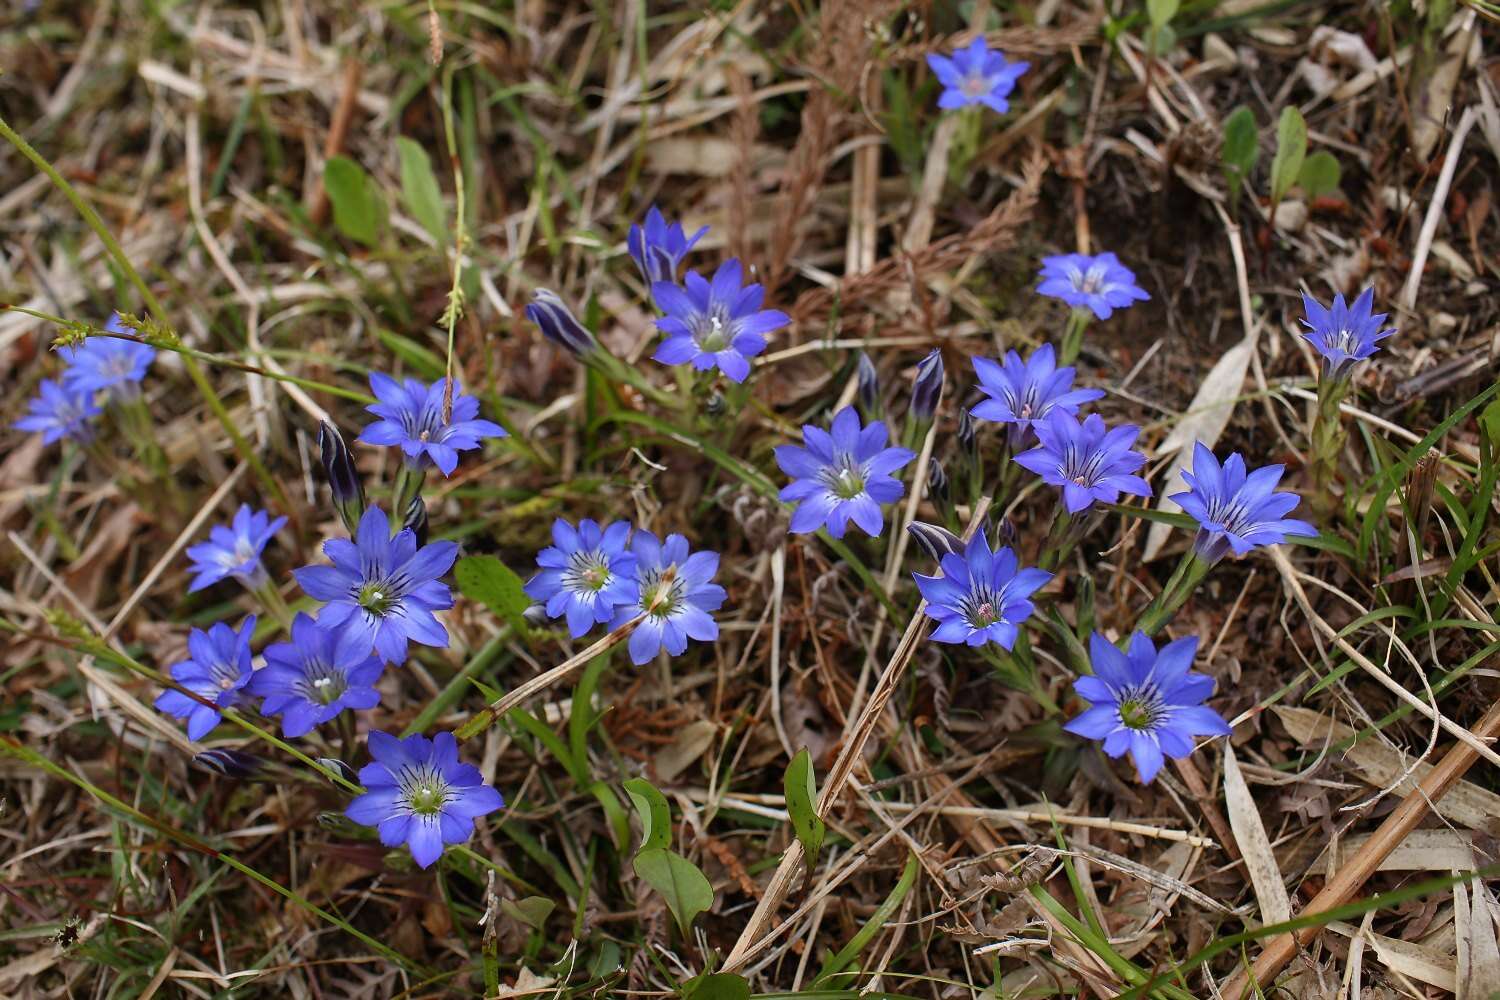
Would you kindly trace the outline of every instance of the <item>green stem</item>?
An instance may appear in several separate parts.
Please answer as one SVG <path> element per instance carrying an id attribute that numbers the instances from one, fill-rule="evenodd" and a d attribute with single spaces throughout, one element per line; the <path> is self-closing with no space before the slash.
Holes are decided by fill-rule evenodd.
<path id="1" fill-rule="evenodd" d="M 1338 505 L 1330 487 L 1336 478 L 1338 459 L 1344 444 L 1344 433 L 1339 407 L 1347 391 L 1349 383 L 1346 378 L 1329 378 L 1325 376 L 1319 380 L 1317 411 L 1311 433 L 1309 477 L 1311 491 L 1307 499 L 1319 523 L 1326 523 Z"/>
<path id="2" fill-rule="evenodd" d="M 1184 556 L 1163 590 L 1137 621 L 1135 630 L 1150 636 L 1155 634 L 1168 623 L 1211 569 L 1211 564 L 1199 557 L 1194 550 L 1189 550 Z"/>
<path id="3" fill-rule="evenodd" d="M 0 134 L 40 170 L 69 201 L 85 222 L 98 236 L 118 268 L 131 282 L 154 317 L 166 328 L 171 325 L 165 310 L 94 209 L 48 160 L 39 153 L 0 116 Z M 237 453 L 247 462 L 265 487 L 276 499 L 281 508 L 290 511 L 292 507 L 280 484 L 274 479 L 236 426 L 233 419 L 195 360 L 189 356 L 184 356 L 184 368 L 233 444 Z"/>
<path id="4" fill-rule="evenodd" d="M 390 513 L 390 522 L 393 535 L 399 532 L 404 522 L 407 507 L 420 492 L 425 478 L 425 469 L 413 466 L 403 460 L 394 482 L 392 496 L 392 509 Z"/>
<path id="5" fill-rule="evenodd" d="M 268 579 L 257 587 L 252 589 L 252 593 L 260 602 L 268 614 L 281 624 L 284 631 L 290 634 L 294 615 L 290 608 L 273 582 Z"/>
<path id="6" fill-rule="evenodd" d="M 1062 338 L 1062 345 L 1059 353 L 1058 366 L 1072 365 L 1080 352 L 1083 335 L 1092 318 L 1092 314 L 1087 308 L 1074 308 L 1070 313 Z"/>

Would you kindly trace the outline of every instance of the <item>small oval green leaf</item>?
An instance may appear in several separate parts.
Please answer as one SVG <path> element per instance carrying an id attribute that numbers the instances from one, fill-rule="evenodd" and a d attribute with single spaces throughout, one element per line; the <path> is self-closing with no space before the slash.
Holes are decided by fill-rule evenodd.
<path id="1" fill-rule="evenodd" d="M 446 208 L 437 179 L 426 150 L 412 139 L 403 136 L 396 139 L 400 164 L 403 199 L 407 209 L 441 247 L 448 241 Z"/>
<path id="2" fill-rule="evenodd" d="M 1330 195 L 1338 191 L 1341 174 L 1341 169 L 1335 157 L 1325 149 L 1310 154 L 1304 162 L 1298 176 L 1298 185 L 1310 200 Z"/>
<path id="3" fill-rule="evenodd" d="M 633 868 L 637 876 L 661 894 L 677 921 L 679 928 L 685 937 L 696 916 L 712 905 L 714 897 L 712 887 L 705 875 L 689 860 L 673 852 L 660 848 L 641 850 L 633 861 Z"/>
<path id="4" fill-rule="evenodd" d="M 385 206 L 379 188 L 358 163 L 342 155 L 329 158 L 324 168 L 324 188 L 332 207 L 333 221 L 340 232 L 347 237 L 369 246 L 375 245 L 385 220 Z"/>
<path id="5" fill-rule="evenodd" d="M 785 801 L 795 835 L 802 844 L 808 869 L 813 868 L 826 833 L 826 825 L 816 813 L 816 788 L 810 752 L 805 746 L 793 758 L 786 771 L 784 781 Z"/>
<path id="6" fill-rule="evenodd" d="M 524 614 L 532 602 L 524 590 L 524 581 L 496 557 L 488 555 L 466 557 L 458 561 L 454 569 L 455 578 L 463 595 L 483 604 L 508 624 L 524 639 L 530 632 Z"/>
<path id="7" fill-rule="evenodd" d="M 669 846 L 671 834 L 669 805 L 663 794 L 645 779 L 637 778 L 625 781 L 623 786 L 640 816 L 642 827 L 642 841 L 640 852 L 663 849 Z"/>
<path id="8" fill-rule="evenodd" d="M 1282 112 L 1277 129 L 1277 147 L 1271 170 L 1271 196 L 1273 204 L 1279 203 L 1295 183 L 1301 171 L 1306 154 L 1307 140 L 1307 127 L 1302 115 L 1296 107 L 1288 106 Z"/>

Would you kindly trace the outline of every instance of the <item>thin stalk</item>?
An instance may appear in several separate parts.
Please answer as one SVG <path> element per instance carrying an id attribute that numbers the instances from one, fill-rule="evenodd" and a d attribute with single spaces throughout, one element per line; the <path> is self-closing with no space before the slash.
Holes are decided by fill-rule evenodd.
<path id="1" fill-rule="evenodd" d="M 1092 314 L 1087 308 L 1074 308 L 1070 313 L 1062 338 L 1062 345 L 1059 354 L 1059 366 L 1072 365 L 1080 353 L 1083 335 L 1092 318 Z"/>

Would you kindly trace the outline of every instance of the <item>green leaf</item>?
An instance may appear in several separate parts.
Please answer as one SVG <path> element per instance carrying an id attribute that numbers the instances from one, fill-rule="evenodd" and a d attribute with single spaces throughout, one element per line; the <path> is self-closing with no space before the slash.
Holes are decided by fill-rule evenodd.
<path id="1" fill-rule="evenodd" d="M 1298 175 L 1298 184 L 1310 200 L 1337 192 L 1341 176 L 1341 169 L 1335 157 L 1330 152 L 1319 150 L 1306 158 Z"/>
<path id="2" fill-rule="evenodd" d="M 324 187 L 332 206 L 334 224 L 344 236 L 372 247 L 377 241 L 385 220 L 385 206 L 379 189 L 359 164 L 350 158 L 340 155 L 329 159 L 325 165 Z"/>
<path id="3" fill-rule="evenodd" d="M 1159 57 L 1164 55 L 1172 50 L 1176 43 L 1177 37 L 1175 30 L 1169 25 L 1165 24 L 1152 28 L 1149 33 L 1151 41 L 1151 49 L 1153 54 Z"/>
<path id="4" fill-rule="evenodd" d="M 676 919 L 680 929 L 685 937 L 696 916 L 712 905 L 714 896 L 711 884 L 698 867 L 684 857 L 663 848 L 643 849 L 633 861 L 633 869 L 637 875 L 660 893 Z"/>
<path id="5" fill-rule="evenodd" d="M 685 990 L 685 1000 L 748 1000 L 751 994 L 751 989 L 747 980 L 740 975 L 729 973 L 710 973 L 697 977 Z"/>
<path id="6" fill-rule="evenodd" d="M 664 849 L 670 844 L 670 809 L 666 799 L 658 789 L 645 779 L 635 778 L 624 782 L 624 787 L 640 817 L 642 825 L 642 841 L 640 852 Z"/>
<path id="7" fill-rule="evenodd" d="M 537 930 L 541 930 L 547 918 L 556 907 L 555 901 L 537 896 L 528 896 L 516 901 L 505 899 L 500 900 L 500 910 L 513 918 Z"/>
<path id="8" fill-rule="evenodd" d="M 1306 154 L 1307 140 L 1307 126 L 1299 110 L 1293 106 L 1288 106 L 1283 110 L 1277 126 L 1277 147 L 1271 170 L 1271 196 L 1273 204 L 1279 203 L 1295 183 L 1301 171 Z"/>
<path id="9" fill-rule="evenodd" d="M 1479 424 L 1489 438 L 1492 448 L 1500 448 L 1500 402 L 1492 402 L 1483 409 L 1479 418 Z"/>
<path id="10" fill-rule="evenodd" d="M 1249 107 L 1239 106 L 1225 119 L 1223 131 L 1222 159 L 1226 167 L 1234 168 L 1242 175 L 1248 175 L 1259 157 L 1258 130 L 1253 111 Z"/>
<path id="11" fill-rule="evenodd" d="M 811 870 L 814 866 L 826 833 L 826 825 L 816 813 L 816 786 L 809 749 L 803 747 L 793 758 L 786 771 L 784 781 L 786 806 L 796 835 L 803 847 L 807 869 Z"/>
<path id="12" fill-rule="evenodd" d="M 484 555 L 461 558 L 454 567 L 454 575 L 461 591 L 464 595 L 483 604 L 509 624 L 524 638 L 529 634 L 529 626 L 525 619 L 525 612 L 532 602 L 524 590 L 524 582 L 496 556 Z"/>
<path id="13" fill-rule="evenodd" d="M 1180 0 L 1147 0 L 1148 15 L 1152 25 L 1159 29 L 1169 23 L 1177 13 L 1180 5 Z"/>
<path id="14" fill-rule="evenodd" d="M 448 241 L 446 206 L 428 155 L 421 145 L 405 136 L 396 139 L 399 154 L 403 199 L 408 210 L 441 247 Z"/>

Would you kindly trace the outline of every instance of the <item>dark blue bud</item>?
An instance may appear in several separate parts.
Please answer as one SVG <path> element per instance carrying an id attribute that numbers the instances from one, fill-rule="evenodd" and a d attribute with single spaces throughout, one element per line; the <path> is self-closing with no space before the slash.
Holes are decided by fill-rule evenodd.
<path id="1" fill-rule="evenodd" d="M 263 759 L 251 753 L 227 748 L 215 748 L 195 754 L 191 762 L 198 768 L 229 778 L 244 779 L 252 777 L 262 769 L 265 763 Z"/>
<path id="2" fill-rule="evenodd" d="M 548 289 L 540 288 L 535 291 L 533 300 L 525 309 L 526 317 L 540 328 L 545 337 L 578 357 L 582 357 L 597 349 L 598 345 L 596 339 L 574 316 L 560 297 Z"/>
<path id="3" fill-rule="evenodd" d="M 860 406 L 868 417 L 877 413 L 880 405 L 880 394 L 877 371 L 872 361 L 864 351 L 859 351 L 857 361 L 858 395 Z"/>
<path id="4" fill-rule="evenodd" d="M 402 527 L 412 530 L 415 534 L 418 547 L 426 545 L 429 533 L 429 523 L 426 505 L 421 496 L 417 495 L 413 497 L 411 501 L 406 508 Z"/>
<path id="5" fill-rule="evenodd" d="M 321 462 L 329 485 L 334 505 L 347 529 L 352 533 L 365 509 L 365 499 L 360 476 L 346 445 L 338 431 L 326 421 L 322 421 L 319 430 L 319 445 Z"/>
<path id="6" fill-rule="evenodd" d="M 910 409 L 913 416 L 920 420 L 931 420 L 941 400 L 943 391 L 944 369 L 940 349 L 934 349 L 918 364 L 916 373 Z"/>
<path id="7" fill-rule="evenodd" d="M 949 498 L 949 481 L 940 461 L 936 459 L 932 459 L 929 465 L 928 474 L 928 496 L 940 504 L 946 504 Z"/>
<path id="8" fill-rule="evenodd" d="M 977 452 L 977 438 L 975 425 L 969 409 L 965 408 L 961 410 L 957 431 L 957 441 L 960 449 L 967 455 L 972 456 Z"/>
<path id="9" fill-rule="evenodd" d="M 359 784 L 358 775 L 352 767 L 338 758 L 326 757 L 318 757 L 315 762 L 352 784 Z"/>
<path id="10" fill-rule="evenodd" d="M 920 521 L 914 521 L 906 528 L 912 537 L 928 556 L 936 562 L 940 562 L 943 557 L 949 554 L 962 555 L 965 546 L 960 538 L 945 528 Z"/>

